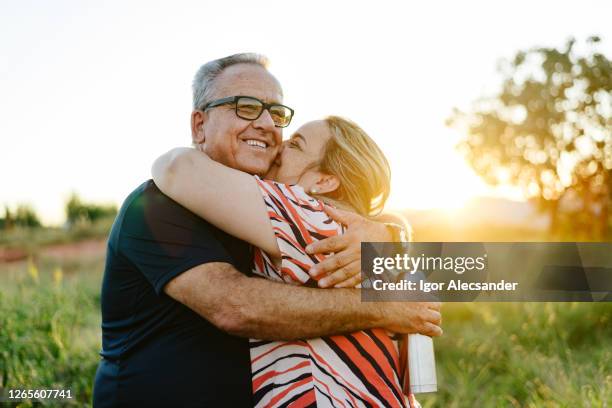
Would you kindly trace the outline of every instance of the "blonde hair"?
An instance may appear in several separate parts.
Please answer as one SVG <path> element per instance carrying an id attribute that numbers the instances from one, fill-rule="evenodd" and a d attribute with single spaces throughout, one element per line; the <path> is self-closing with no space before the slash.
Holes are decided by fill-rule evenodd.
<path id="1" fill-rule="evenodd" d="M 383 209 L 390 192 L 390 183 L 391 173 L 389 164 L 384 154 L 371 137 L 355 123 L 347 119 L 336 116 L 329 116 L 324 119 L 328 126 L 332 136 L 326 145 L 323 157 L 320 164 L 320 171 L 339 177 L 340 185 L 336 191 L 325 195 L 331 198 L 345 203 L 358 213 L 364 216 L 373 216 L 379 214 Z"/>

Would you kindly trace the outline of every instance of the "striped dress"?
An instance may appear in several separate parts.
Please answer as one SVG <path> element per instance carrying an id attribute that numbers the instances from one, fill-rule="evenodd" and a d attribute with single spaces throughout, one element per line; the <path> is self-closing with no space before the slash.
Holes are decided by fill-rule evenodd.
<path id="1" fill-rule="evenodd" d="M 254 401 L 255 407 L 405 407 L 409 404 L 400 387 L 398 353 L 396 344 L 383 329 L 371 329 L 344 335 L 294 341 L 270 341 L 250 340 L 250 348 Z M 309 243 L 342 233 L 342 226 L 329 218 L 324 211 L 322 202 L 308 196 L 301 187 L 282 184 L 255 177 L 262 193 L 281 254 L 281 265 L 276 265 L 265 252 L 256 249 L 254 255 L 254 273 L 268 279 L 298 285 L 314 285 L 307 272 L 311 266 L 323 260 L 324 256 L 307 254 L 305 248 Z"/>

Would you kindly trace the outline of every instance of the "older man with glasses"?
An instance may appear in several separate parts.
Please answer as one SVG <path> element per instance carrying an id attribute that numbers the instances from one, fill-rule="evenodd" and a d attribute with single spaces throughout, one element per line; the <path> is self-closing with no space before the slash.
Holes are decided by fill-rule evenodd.
<path id="1" fill-rule="evenodd" d="M 187 407 L 252 407 L 252 392 L 248 337 L 264 339 L 294 339 L 324 336 L 374 327 L 394 327 L 412 331 L 418 307 L 412 304 L 390 303 L 385 305 L 361 303 L 358 289 L 322 290 L 281 284 L 249 276 L 252 263 L 248 244 L 224 233 L 167 197 L 149 180 L 140 186 L 125 200 L 111 231 L 102 288 L 102 358 L 96 375 L 93 401 L 95 407 Z M 210 62 L 201 67 L 193 82 L 192 138 L 194 145 L 222 164 L 253 174 L 264 176 L 280 149 L 283 128 L 290 124 L 294 110 L 282 104 L 281 84 L 267 71 L 265 58 L 254 54 L 238 54 Z M 390 231 L 381 224 L 363 220 L 349 229 L 341 240 L 321 241 L 320 252 L 337 251 L 349 242 L 353 256 L 344 256 L 338 267 L 358 264 L 360 240 L 391 240 Z"/>

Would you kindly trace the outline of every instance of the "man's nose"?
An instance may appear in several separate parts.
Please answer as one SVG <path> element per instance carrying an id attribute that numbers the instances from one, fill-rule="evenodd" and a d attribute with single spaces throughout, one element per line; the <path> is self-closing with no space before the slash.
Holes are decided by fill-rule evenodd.
<path id="1" fill-rule="evenodd" d="M 256 128 L 268 131 L 273 131 L 275 130 L 275 126 L 269 111 L 265 108 L 259 117 L 259 118 L 253 121 L 253 126 Z"/>

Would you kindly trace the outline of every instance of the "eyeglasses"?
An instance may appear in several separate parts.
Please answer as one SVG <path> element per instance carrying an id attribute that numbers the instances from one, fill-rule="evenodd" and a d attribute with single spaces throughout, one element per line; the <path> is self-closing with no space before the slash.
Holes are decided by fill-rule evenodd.
<path id="1" fill-rule="evenodd" d="M 208 103 L 203 107 L 204 111 L 214 107 L 231 104 L 235 104 L 235 113 L 240 118 L 253 121 L 259 118 L 265 109 L 268 111 L 276 127 L 284 128 L 290 124 L 294 111 L 289 107 L 279 104 L 268 104 L 256 98 L 248 96 L 233 96 L 215 100 Z"/>

